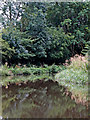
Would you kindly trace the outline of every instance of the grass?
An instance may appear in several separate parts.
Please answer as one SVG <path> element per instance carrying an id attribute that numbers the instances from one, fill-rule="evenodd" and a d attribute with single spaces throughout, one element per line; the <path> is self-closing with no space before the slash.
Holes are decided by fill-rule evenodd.
<path id="1" fill-rule="evenodd" d="M 58 79 L 60 83 L 62 81 L 73 85 L 77 85 L 82 86 L 86 84 L 87 84 L 88 80 L 88 73 L 82 70 L 74 70 L 72 67 L 71 69 L 67 69 L 60 72 L 62 73 L 59 73 L 56 75 L 56 79 Z"/>
<path id="2" fill-rule="evenodd" d="M 84 57 L 84 56 L 75 55 L 75 56 L 70 59 L 71 60 L 66 60 L 66 63 L 63 65 L 66 65 L 66 69 L 62 71 L 61 72 L 56 74 L 55 78 L 55 82 L 56 80 L 59 84 L 64 86 L 67 87 L 68 91 L 69 91 L 73 94 L 71 95 L 74 96 L 74 98 L 79 98 L 78 102 L 79 101 L 84 101 L 84 103 L 87 101 L 88 97 L 88 68 L 87 70 L 88 66 L 88 63 L 87 56 Z"/>
<path id="3" fill-rule="evenodd" d="M 52 74 L 56 73 L 56 72 L 64 70 L 66 68 L 63 66 L 59 66 L 52 64 L 54 65 L 49 66 L 45 65 L 42 67 L 32 66 L 28 67 L 24 65 L 25 66 L 20 66 L 16 65 L 15 67 L 8 67 L 8 65 L 6 64 L 3 66 L 1 66 L 0 71 L 1 75 L 0 73 L 2 79 L 1 80 L 0 82 L 2 86 L 6 86 L 7 89 L 8 87 L 8 85 L 13 84 L 19 84 L 23 82 L 25 82 L 26 84 L 27 81 L 34 82 L 38 80 L 49 80 L 51 79 L 52 81 Z"/>
<path id="4" fill-rule="evenodd" d="M 74 97 L 74 99 L 79 98 L 78 102 L 84 101 L 84 103 L 89 99 L 88 96 L 88 69 L 90 66 L 88 64 L 87 56 L 76 55 L 73 57 L 70 58 L 72 59 L 66 61 L 64 64 L 64 66 L 54 65 L 54 64 L 50 66 L 45 65 L 40 67 L 34 66 L 26 67 L 28 66 L 21 66 L 17 65 L 14 67 L 8 67 L 8 65 L 6 64 L 3 66 L 1 66 L 0 70 L 2 78 L 1 84 L 3 85 L 1 86 L 6 86 L 7 89 L 8 87 L 8 85 L 14 83 L 19 85 L 19 84 L 23 82 L 27 83 L 27 81 L 31 81 L 34 82 L 38 80 L 47 80 L 51 79 L 54 80 L 49 76 L 52 75 L 54 73 L 58 73 L 55 76 L 55 81 L 56 81 L 61 85 L 66 87 L 72 94 L 72 100 Z M 5 78 L 6 76 L 10 76 L 9 77 Z M 26 75 L 31 75 L 29 76 L 24 76 Z M 21 74 L 21 78 L 20 76 Z M 14 77 L 15 75 L 15 79 Z"/>
<path id="5" fill-rule="evenodd" d="M 6 65 L 1 66 L 0 71 L 0 75 L 3 76 L 7 76 L 22 75 L 28 75 L 39 74 L 43 74 L 50 73 L 48 74 L 58 73 L 56 72 L 61 71 L 65 69 L 65 67 L 63 66 L 59 66 L 52 64 L 54 65 L 49 66 L 45 65 L 42 67 L 33 66 L 29 67 L 25 66 L 20 66 L 16 65 L 15 67 L 9 67 Z"/>

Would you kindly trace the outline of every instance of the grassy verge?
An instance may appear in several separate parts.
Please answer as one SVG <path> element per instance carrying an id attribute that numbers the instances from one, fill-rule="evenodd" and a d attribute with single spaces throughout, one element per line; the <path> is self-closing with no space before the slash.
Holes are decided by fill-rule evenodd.
<path id="1" fill-rule="evenodd" d="M 8 67 L 7 64 L 3 66 L 1 66 L 0 70 L 2 78 L 1 84 L 3 85 L 1 86 L 6 86 L 7 89 L 9 85 L 13 83 L 20 85 L 22 82 L 27 83 L 29 81 L 34 82 L 38 80 L 47 80 L 51 79 L 53 80 L 50 76 L 50 74 L 57 73 L 55 76 L 55 81 L 56 81 L 61 85 L 66 87 L 67 89 L 66 94 L 68 95 L 70 91 L 72 93 L 71 98 L 71 99 L 75 99 L 76 102 L 79 103 L 87 104 L 87 101 L 89 101 L 88 94 L 88 74 L 87 65 L 88 67 L 87 60 L 87 56 L 85 57 L 79 56 L 77 55 L 73 57 L 69 60 L 66 60 L 65 66 L 59 66 L 52 64 L 54 65 L 50 66 L 44 65 L 43 67 L 31 66 L 32 67 L 20 66 L 16 65 L 15 67 Z M 6 76 L 10 76 L 9 77 L 5 78 Z M 26 75 L 31 75 L 29 76 L 24 76 Z M 19 76 L 17 75 L 21 75 L 21 77 Z M 15 75 L 15 79 L 14 77 Z"/>
<path id="2" fill-rule="evenodd" d="M 76 102 L 79 103 L 87 104 L 88 98 L 88 78 L 87 63 L 87 57 L 78 56 L 78 55 L 70 59 L 70 61 L 67 60 L 65 64 L 66 64 L 67 68 L 67 69 L 64 70 L 59 73 L 57 73 L 55 77 L 55 81 L 56 81 L 61 85 L 65 86 L 67 89 L 66 94 L 68 95 L 69 90 L 72 94 L 71 97 L 73 100 L 74 98 Z M 72 64 L 68 65 L 68 63 L 69 62 Z"/>
<path id="3" fill-rule="evenodd" d="M 65 69 L 65 67 L 63 66 L 59 66 L 52 64 L 54 65 L 50 66 L 44 65 L 43 67 L 31 66 L 32 67 L 20 66 L 16 65 L 15 67 L 8 67 L 7 65 L 1 66 L 0 71 L 0 75 L 3 76 L 7 76 L 22 75 L 28 75 L 39 74 L 43 74 L 50 73 L 48 74 L 57 73 L 59 71 L 61 71 Z"/>

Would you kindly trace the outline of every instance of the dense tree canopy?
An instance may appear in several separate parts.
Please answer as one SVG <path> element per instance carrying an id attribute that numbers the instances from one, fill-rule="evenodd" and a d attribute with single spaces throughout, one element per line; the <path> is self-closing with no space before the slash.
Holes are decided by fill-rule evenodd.
<path id="1" fill-rule="evenodd" d="M 3 62 L 16 63 L 35 63 L 33 64 L 45 63 L 49 64 L 56 63 L 58 64 L 63 62 L 71 56 L 75 55 L 76 53 L 80 54 L 85 47 L 85 46 L 89 45 L 89 34 L 90 30 L 89 25 L 89 2 L 81 2 L 83 3 L 77 2 L 65 2 L 57 3 L 59 2 L 53 3 L 36 3 L 38 2 L 33 3 L 29 2 L 25 3 L 6 2 L 8 3 L 5 3 L 2 9 L 3 13 L 2 14 L 3 23 L 2 21 L 3 27 L 2 34 L 2 38 L 0 42 L 2 43 L 2 56 Z"/>

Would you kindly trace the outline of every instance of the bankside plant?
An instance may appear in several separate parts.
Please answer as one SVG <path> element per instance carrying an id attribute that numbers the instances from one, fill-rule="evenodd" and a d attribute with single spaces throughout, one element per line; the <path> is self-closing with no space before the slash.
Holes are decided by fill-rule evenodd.
<path id="1" fill-rule="evenodd" d="M 85 71 L 86 72 L 87 72 L 88 62 L 88 55 L 86 53 L 86 56 L 84 56 L 76 54 L 75 56 L 70 58 L 70 60 L 66 60 L 64 64 L 64 65 L 68 66 L 66 67 L 70 69 L 73 68 L 74 70 L 78 69 L 81 69 Z M 69 65 L 69 63 L 70 63 L 70 64 Z"/>

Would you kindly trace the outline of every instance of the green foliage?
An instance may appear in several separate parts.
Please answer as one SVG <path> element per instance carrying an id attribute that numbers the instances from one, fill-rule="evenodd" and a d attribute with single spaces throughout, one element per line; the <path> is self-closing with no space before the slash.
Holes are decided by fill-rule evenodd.
<path id="1" fill-rule="evenodd" d="M 2 54 L 2 60 L 5 62 L 12 58 L 12 54 L 13 55 L 15 51 L 14 48 L 11 48 L 8 42 L 3 39 L 0 37 L 0 45 L 1 51 L 0 49 L 0 54 Z M 0 35 L 1 37 L 1 33 Z"/>
<path id="2" fill-rule="evenodd" d="M 22 20 L 25 19 L 23 20 L 28 22 L 27 23 L 23 22 L 25 23 L 22 23 L 24 27 L 23 30 L 24 31 L 27 33 L 26 39 L 29 41 L 31 40 L 33 42 L 28 42 L 28 46 L 25 46 L 27 49 L 35 55 L 33 59 L 32 57 L 33 60 L 36 59 L 46 58 L 47 57 L 47 53 L 46 51 L 50 46 L 50 42 L 49 38 L 48 33 L 46 30 L 47 24 L 46 26 L 46 21 L 45 14 L 42 8 L 38 8 L 43 4 L 38 5 L 37 3 L 33 4 L 34 3 L 29 3 L 25 9 L 25 10 L 23 14 Z M 27 42 L 25 41 L 27 40 L 23 39 L 23 43 Z M 31 11 L 30 9 L 31 7 Z M 44 5 L 43 6 L 44 8 Z"/>
<path id="3" fill-rule="evenodd" d="M 88 62 L 88 58 L 87 54 L 84 58 L 84 56 L 80 56 L 76 55 L 73 57 L 72 56 L 70 62 L 72 63 L 68 66 L 66 67 L 70 69 L 73 68 L 75 70 L 80 70 L 80 69 L 84 71 L 85 72 L 89 71 L 87 70 Z"/>
<path id="4" fill-rule="evenodd" d="M 51 25 L 56 27 L 61 26 L 63 29 L 65 33 L 70 33 L 72 37 L 73 36 L 74 36 L 72 40 L 71 38 L 71 43 L 69 45 L 69 49 L 72 53 L 73 56 L 76 53 L 80 53 L 87 41 L 89 41 L 89 38 L 90 28 L 88 27 L 89 23 L 88 18 L 89 20 L 89 2 L 78 3 L 74 2 L 69 3 L 67 2 L 63 2 L 61 3 L 53 3 L 50 5 L 49 6 L 47 10 L 47 19 L 49 24 L 51 24 Z"/>
<path id="5" fill-rule="evenodd" d="M 17 30 L 15 28 L 11 27 L 12 28 L 7 28 L 5 32 L 3 32 L 2 37 L 2 51 L 5 51 L 7 52 L 7 48 L 6 50 L 4 50 L 5 48 L 3 50 L 3 45 L 5 47 L 5 42 L 6 43 L 9 45 L 7 46 L 6 47 L 9 48 L 9 52 L 10 50 L 13 51 L 14 49 L 13 55 L 12 53 L 10 58 L 9 56 L 8 62 L 10 59 L 10 61 L 12 60 L 16 63 L 15 61 L 18 60 L 22 59 L 20 60 L 25 59 L 30 59 L 28 58 L 33 56 L 34 55 L 28 52 L 28 51 L 21 42 L 21 38 L 22 34 Z M 5 60 L 7 57 L 6 55 Z"/>
<path id="6" fill-rule="evenodd" d="M 8 76 L 21 75 L 29 75 L 38 74 L 36 75 L 48 74 L 46 73 L 51 74 L 56 73 L 61 71 L 65 69 L 65 67 L 63 66 L 58 66 L 53 64 L 52 66 L 47 66 L 47 65 L 43 67 L 32 66 L 28 67 L 24 66 L 26 67 L 22 66 L 22 67 L 17 65 L 14 67 L 8 67 L 8 65 L 1 66 L 0 71 L 1 74 L 0 75 L 4 76 Z"/>
<path id="7" fill-rule="evenodd" d="M 77 84 L 83 86 L 81 85 L 86 85 L 88 81 L 88 72 L 87 67 L 88 63 L 87 56 L 83 57 L 85 56 L 74 55 L 76 56 L 72 57 L 71 56 L 70 63 L 71 61 L 70 65 L 69 65 L 65 68 L 67 69 L 60 72 L 62 73 L 58 73 L 56 76 L 56 79 L 63 82 L 70 83 L 70 85 L 72 85 Z"/>
<path id="8" fill-rule="evenodd" d="M 88 41 L 88 44 L 85 44 L 85 46 L 82 50 L 81 52 L 84 56 L 85 55 L 88 53 L 90 45 Z"/>
<path id="9" fill-rule="evenodd" d="M 48 31 L 51 36 L 51 43 L 52 43 L 50 47 L 50 49 L 48 53 L 49 54 L 49 58 L 57 60 L 58 59 L 62 61 L 63 61 L 67 58 L 69 57 L 70 52 L 68 48 L 69 44 L 68 44 L 70 40 L 68 36 L 64 33 L 63 29 L 59 28 L 61 27 L 56 28 L 54 27 L 50 27 L 52 28 L 48 28 Z"/>
<path id="10" fill-rule="evenodd" d="M 77 70 L 76 68 L 76 70 L 72 68 L 73 69 L 67 69 L 58 74 L 58 78 L 56 78 L 60 81 L 58 82 L 62 81 L 68 83 L 70 83 L 72 86 L 77 84 L 81 86 L 86 84 L 88 81 L 88 73 L 87 73 L 82 70 Z"/>
<path id="11" fill-rule="evenodd" d="M 2 9 L 3 13 L 2 14 L 2 18 L 4 22 L 2 22 L 5 32 L 2 33 L 2 52 L 3 62 L 4 64 L 6 60 L 7 61 L 11 64 L 12 63 L 18 64 L 16 63 L 24 63 L 41 64 L 45 63 L 48 64 L 59 63 L 63 62 L 71 56 L 75 55 L 76 53 L 80 54 L 84 47 L 88 44 L 89 38 L 90 29 L 88 25 L 89 23 L 88 18 L 89 20 L 89 2 L 85 2 L 81 3 L 77 2 L 78 3 L 74 2 L 68 3 L 70 2 L 65 2 L 57 3 L 59 2 L 53 3 L 36 3 L 38 2 L 32 3 L 34 2 L 20 3 L 16 4 L 12 2 L 7 2 L 3 4 L 5 5 Z M 9 54 L 9 57 L 6 55 Z M 8 12 L 9 14 L 6 13 Z"/>
<path id="12" fill-rule="evenodd" d="M 8 86 L 8 84 L 14 84 L 18 85 L 22 83 L 26 83 L 27 85 L 27 82 L 37 82 L 37 80 L 45 80 L 43 81 L 53 80 L 53 76 L 49 74 L 45 74 L 35 75 L 33 74 L 29 76 L 21 76 L 23 75 L 19 76 L 6 76 L 8 77 L 4 76 L 2 77 L 2 81 L 0 81 L 3 87 L 4 86 Z"/>
<path id="13" fill-rule="evenodd" d="M 55 81 L 56 81 L 61 85 L 67 88 L 67 91 L 69 91 L 73 94 L 72 95 L 71 99 L 75 98 L 75 102 L 76 100 L 78 104 L 78 101 L 76 99 L 77 96 L 78 100 L 80 99 L 81 102 L 81 100 L 86 101 L 87 101 L 88 95 L 88 72 L 83 71 L 85 70 L 79 69 L 74 69 L 74 66 L 73 68 L 64 70 L 59 73 L 57 73 L 55 77 Z"/>

